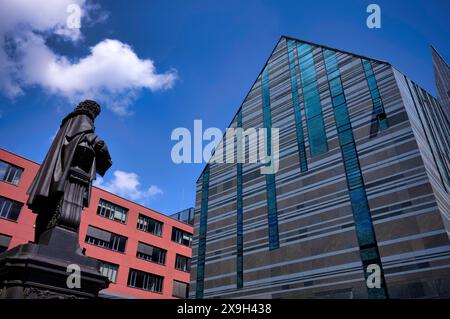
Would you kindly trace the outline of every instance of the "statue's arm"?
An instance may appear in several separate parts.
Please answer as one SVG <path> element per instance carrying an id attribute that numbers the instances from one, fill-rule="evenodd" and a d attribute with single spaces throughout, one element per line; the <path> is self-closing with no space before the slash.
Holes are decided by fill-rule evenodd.
<path id="1" fill-rule="evenodd" d="M 112 166 L 112 162 L 110 154 L 108 149 L 104 141 L 99 138 L 94 132 L 90 132 L 85 135 L 86 139 L 93 148 L 95 152 L 96 162 L 96 172 L 103 177 L 107 170 Z"/>
<path id="2" fill-rule="evenodd" d="M 96 163 L 97 173 L 102 176 L 103 176 L 106 172 L 112 165 L 112 160 L 108 149 L 107 146 L 104 141 L 97 138 L 96 142 L 94 146 L 95 151 L 96 155 Z"/>

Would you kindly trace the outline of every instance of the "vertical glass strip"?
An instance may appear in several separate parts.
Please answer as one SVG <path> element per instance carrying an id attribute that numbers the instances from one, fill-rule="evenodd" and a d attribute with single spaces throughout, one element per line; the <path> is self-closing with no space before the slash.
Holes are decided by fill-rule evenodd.
<path id="1" fill-rule="evenodd" d="M 371 216 L 366 192 L 361 170 L 349 115 L 335 52 L 331 50 L 324 50 L 323 52 L 330 89 L 336 125 L 346 176 L 357 237 L 359 246 L 360 254 L 366 280 L 369 274 L 366 270 L 368 265 L 375 264 L 379 266 L 381 271 L 381 288 L 368 288 L 368 292 L 369 298 L 387 298 L 388 296 L 382 265 Z M 335 85 L 334 90 L 331 85 Z"/>
<path id="2" fill-rule="evenodd" d="M 374 72 L 373 71 L 372 63 L 368 60 L 364 59 L 361 59 L 366 78 L 369 88 L 372 100 L 373 106 L 373 112 L 377 119 L 380 130 L 384 130 L 389 127 L 381 97 L 378 87 Z"/>
<path id="3" fill-rule="evenodd" d="M 210 169 L 209 165 L 208 163 L 203 174 L 202 185 L 201 212 L 200 210 L 199 240 L 198 253 L 197 270 L 196 293 L 196 299 L 202 299 L 204 294 L 204 275 L 205 265 L 206 243 L 207 220 L 208 206 L 209 180 Z"/>
<path id="4" fill-rule="evenodd" d="M 294 112 L 296 126 L 297 140 L 299 155 L 301 173 L 308 170 L 306 154 L 304 138 L 301 113 L 299 99 L 298 86 L 295 68 L 295 60 L 294 49 L 292 40 L 287 40 L 288 58 L 289 58 L 290 70 L 291 83 L 292 97 Z"/>
<path id="5" fill-rule="evenodd" d="M 236 269 L 236 278 L 237 288 L 243 288 L 243 201 L 242 194 L 243 190 L 242 179 L 243 164 L 238 162 L 237 165 L 237 236 Z M 242 107 L 237 116 L 237 127 L 242 129 Z"/>
<path id="6" fill-rule="evenodd" d="M 321 102 L 316 77 L 316 73 L 313 54 L 311 45 L 298 42 L 297 45 L 297 55 L 298 55 L 303 97 L 304 101 L 308 132 L 308 136 L 310 148 L 311 156 L 319 155 L 327 152 L 328 148 L 324 122 L 323 118 Z"/>
<path id="7" fill-rule="evenodd" d="M 266 174 L 267 203 L 268 215 L 269 239 L 269 248 L 270 250 L 279 248 L 278 219 L 277 212 L 276 193 L 275 174 Z M 270 92 L 269 79 L 269 68 L 268 64 L 263 71 L 261 84 L 262 90 L 263 119 L 264 127 L 267 131 L 266 138 L 267 136 L 266 147 L 266 154 L 272 154 L 271 145 L 271 129 L 272 125 L 271 120 Z"/>

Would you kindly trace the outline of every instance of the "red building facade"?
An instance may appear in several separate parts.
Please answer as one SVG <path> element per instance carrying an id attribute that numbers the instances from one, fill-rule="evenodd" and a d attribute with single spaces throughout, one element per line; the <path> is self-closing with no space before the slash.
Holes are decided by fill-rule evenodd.
<path id="1" fill-rule="evenodd" d="M 102 263 L 101 272 L 110 278 L 111 282 L 108 289 L 101 291 L 103 297 L 134 298 L 183 298 L 187 296 L 190 262 L 192 256 L 191 245 L 193 230 L 192 226 L 100 189 L 93 186 L 90 206 L 83 210 L 79 235 L 81 247 L 86 249 L 86 255 L 99 259 Z M 34 226 L 36 215 L 31 212 L 26 205 L 27 196 L 26 192 L 40 165 L 0 148 L 0 252 L 34 240 Z"/>

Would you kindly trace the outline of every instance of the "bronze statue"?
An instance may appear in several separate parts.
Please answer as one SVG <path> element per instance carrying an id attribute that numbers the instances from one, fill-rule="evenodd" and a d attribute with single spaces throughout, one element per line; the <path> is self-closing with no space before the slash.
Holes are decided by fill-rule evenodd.
<path id="1" fill-rule="evenodd" d="M 28 191 L 29 196 L 27 205 L 37 216 L 35 226 L 35 242 L 18 245 L 0 255 L 0 299 L 32 299 L 39 298 L 48 299 L 97 298 L 100 291 L 108 287 L 109 279 L 100 272 L 100 262 L 96 259 L 85 255 L 79 244 L 79 228 L 82 209 L 89 205 L 92 181 L 96 178 L 97 173 L 103 176 L 112 164 L 108 149 L 105 144 L 95 133 L 94 121 L 101 111 L 100 107 L 95 101 L 87 100 L 80 103 L 75 110 L 65 117 L 53 142 Z M 79 286 L 73 287 L 68 285 L 68 268 L 77 265 L 81 274 Z"/>
<path id="2" fill-rule="evenodd" d="M 95 133 L 94 121 L 101 111 L 100 107 L 95 101 L 87 100 L 82 102 L 69 114 L 64 118 L 57 134 L 43 162 L 28 191 L 29 197 L 27 205 L 37 216 L 35 226 L 35 242 L 38 243 L 41 236 L 45 231 L 57 226 L 73 231 L 78 232 L 82 209 L 89 205 L 92 181 L 96 178 L 96 172 L 102 176 L 111 167 L 112 163 L 107 146 Z"/>

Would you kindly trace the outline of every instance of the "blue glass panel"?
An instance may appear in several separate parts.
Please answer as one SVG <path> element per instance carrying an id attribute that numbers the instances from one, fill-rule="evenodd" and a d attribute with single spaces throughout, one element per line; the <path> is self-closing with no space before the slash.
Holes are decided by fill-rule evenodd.
<path id="1" fill-rule="evenodd" d="M 202 299 L 204 294 L 204 272 L 205 266 L 206 244 L 207 221 L 208 205 L 209 179 L 209 165 L 208 163 L 203 174 L 202 187 L 202 196 L 200 216 L 199 243 L 198 251 L 197 274 L 196 297 L 198 299 Z"/>
<path id="2" fill-rule="evenodd" d="M 337 69 L 329 74 L 329 78 L 330 80 L 335 78 L 339 76 L 340 74 L 339 70 L 336 68 Z"/>
<path id="3" fill-rule="evenodd" d="M 371 90 L 371 96 L 373 100 L 377 99 L 381 99 L 378 89 L 373 89 L 375 90 Z"/>
<path id="4" fill-rule="evenodd" d="M 336 125 L 338 128 L 347 124 L 348 126 L 349 121 L 349 117 L 346 104 L 341 104 L 335 107 L 334 106 L 334 110 Z"/>
<path id="5" fill-rule="evenodd" d="M 322 154 L 328 151 L 326 137 L 324 133 L 324 125 L 322 117 L 320 115 L 310 119 L 307 123 L 308 128 L 310 145 L 311 155 L 314 156 Z"/>
<path id="6" fill-rule="evenodd" d="M 333 51 L 325 50 L 324 54 L 325 62 L 329 78 L 330 79 L 331 79 L 337 76 L 336 75 L 335 72 L 339 73 L 338 68 L 336 56 Z"/>
<path id="7" fill-rule="evenodd" d="M 367 83 L 369 88 L 373 104 L 373 110 L 379 124 L 378 128 L 381 130 L 386 130 L 389 126 L 387 120 L 384 115 L 382 119 L 380 116 L 381 114 L 385 115 L 384 107 L 382 101 L 373 69 L 370 61 L 363 59 L 362 58 L 362 62 L 366 78 Z"/>
<path id="8" fill-rule="evenodd" d="M 386 119 L 381 120 L 379 121 L 380 129 L 383 130 L 387 129 L 389 127 L 388 123 Z"/>
<path id="9" fill-rule="evenodd" d="M 269 238 L 269 249 L 274 249 L 279 248 L 278 223 L 277 209 L 276 200 L 276 193 L 275 178 L 274 174 L 266 174 L 266 181 L 267 203 L 268 216 Z M 268 150 L 268 154 L 271 154 L 271 144 L 270 146 L 271 140 L 270 136 L 271 128 L 271 121 L 270 98 L 269 73 L 269 69 L 267 65 L 263 72 L 262 79 L 263 115 L 264 125 L 268 130 L 267 144 Z"/>
<path id="10" fill-rule="evenodd" d="M 326 69 L 332 98 L 333 108 L 340 146 L 345 169 L 356 233 L 360 250 L 360 256 L 364 267 L 373 262 L 381 266 L 382 288 L 378 289 L 368 289 L 369 298 L 387 298 L 387 289 L 385 285 L 384 275 L 375 235 L 363 179 L 359 163 L 358 155 L 345 99 L 339 75 L 336 75 L 337 63 L 334 52 L 330 50 L 324 50 L 323 55 L 325 59 Z M 372 96 L 376 98 L 374 101 L 374 110 L 382 109 L 382 104 L 373 74 L 372 79 L 368 79 L 369 86 L 375 86 Z M 364 68 L 369 77 L 372 70 L 370 62 L 363 60 Z"/>
<path id="11" fill-rule="evenodd" d="M 308 91 L 308 92 L 303 91 L 304 101 L 306 108 L 307 108 L 312 105 L 317 104 L 319 104 L 319 108 L 320 106 L 320 96 L 318 91 L 316 87 L 312 88 L 314 89 Z"/>
<path id="12" fill-rule="evenodd" d="M 375 237 L 373 231 L 373 229 L 368 225 L 370 224 L 362 224 L 358 225 L 358 224 L 354 227 L 356 227 L 357 236 L 359 245 L 363 247 L 364 246 L 371 245 L 375 244 Z"/>
<path id="13" fill-rule="evenodd" d="M 370 68 L 369 69 L 365 71 L 366 76 L 370 77 L 368 76 L 374 76 L 373 70 Z"/>
<path id="14" fill-rule="evenodd" d="M 364 69 L 367 73 L 367 71 L 371 71 L 372 69 L 372 67 L 370 61 L 362 59 L 364 60 L 362 60 Z"/>
<path id="15" fill-rule="evenodd" d="M 318 89 L 316 75 L 316 69 L 312 52 L 312 47 L 307 44 L 297 43 L 297 53 L 299 61 L 300 76 L 302 84 L 302 90 L 305 107 L 306 119 L 308 131 L 308 136 L 311 156 L 319 155 L 328 151 L 328 146 L 323 118 L 321 101 Z"/>
<path id="16" fill-rule="evenodd" d="M 312 82 L 307 85 L 303 85 L 302 89 L 304 97 L 306 95 L 313 90 L 314 90 L 314 94 L 313 95 L 317 94 L 317 84 L 314 82 Z M 315 70 L 311 69 L 312 72 L 315 72 L 313 71 Z M 314 76 L 314 73 L 313 74 Z"/>
<path id="17" fill-rule="evenodd" d="M 381 99 L 379 98 L 375 99 L 373 99 L 373 104 L 375 112 L 377 115 L 383 113 L 382 104 Z"/>
<path id="18" fill-rule="evenodd" d="M 345 99 L 344 94 L 341 94 L 337 96 L 332 99 L 333 106 L 335 106 L 335 107 L 340 105 L 344 103 L 345 103 Z"/>
<path id="19" fill-rule="evenodd" d="M 368 75 L 367 80 L 369 87 L 370 90 L 373 90 L 377 88 L 377 84 L 374 76 L 372 75 L 373 76 L 369 76 Z"/>
<path id="20" fill-rule="evenodd" d="M 305 101 L 305 105 L 307 105 L 306 112 L 306 114 L 307 118 L 311 119 L 322 114 L 321 111 L 321 107 L 320 102 L 313 101 L 308 99 L 309 103 L 306 103 L 306 101 Z"/>
<path id="21" fill-rule="evenodd" d="M 315 74 L 313 69 L 309 69 L 311 70 L 303 71 L 301 74 L 302 83 L 305 85 L 312 84 L 310 83 L 315 83 Z"/>
<path id="22" fill-rule="evenodd" d="M 348 116 L 342 116 L 344 117 L 342 118 L 347 120 L 347 122 L 343 123 L 343 125 L 338 126 L 338 133 L 340 133 L 349 129 L 352 129 L 350 122 L 350 120 Z M 345 103 L 344 105 L 336 107 L 335 110 L 339 110 L 342 107 L 346 107 Z M 345 150 L 350 149 L 352 149 L 352 147 L 346 147 Z"/>
<path id="23" fill-rule="evenodd" d="M 350 129 L 339 134 L 339 141 L 341 145 L 346 145 L 344 144 L 352 143 L 354 139 L 352 130 Z"/>
<path id="24" fill-rule="evenodd" d="M 343 94 L 343 88 L 340 82 L 340 78 L 339 77 L 330 81 L 330 89 L 332 97 L 335 97 L 341 94 Z"/>
<path id="25" fill-rule="evenodd" d="M 363 262 L 369 261 L 371 263 L 377 260 L 379 256 L 378 257 L 378 252 L 375 247 L 371 247 L 373 248 L 363 249 L 361 251 L 361 258 Z"/>

